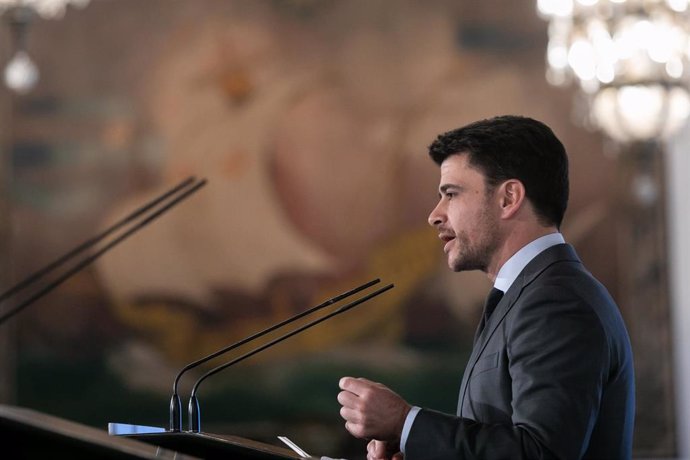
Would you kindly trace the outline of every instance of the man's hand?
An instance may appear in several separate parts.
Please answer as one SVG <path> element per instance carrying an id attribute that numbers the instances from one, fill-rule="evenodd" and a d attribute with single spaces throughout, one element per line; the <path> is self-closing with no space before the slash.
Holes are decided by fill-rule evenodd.
<path id="1" fill-rule="evenodd" d="M 393 446 L 390 444 L 383 441 L 373 440 L 367 444 L 367 460 L 403 460 L 403 454 L 399 452 L 399 448 L 397 444 Z"/>
<path id="2" fill-rule="evenodd" d="M 346 422 L 345 427 L 352 435 L 358 438 L 375 439 L 397 445 L 399 443 L 404 423 L 411 406 L 398 395 L 384 385 L 359 378 L 343 377 L 338 384 L 342 390 L 338 395 L 338 401 L 342 406 L 340 413 Z"/>

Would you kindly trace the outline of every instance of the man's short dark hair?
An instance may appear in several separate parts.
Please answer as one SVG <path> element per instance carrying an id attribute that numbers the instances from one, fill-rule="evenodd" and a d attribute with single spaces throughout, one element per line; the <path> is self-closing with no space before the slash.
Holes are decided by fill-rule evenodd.
<path id="1" fill-rule="evenodd" d="M 449 156 L 457 154 L 467 154 L 469 163 L 483 173 L 489 190 L 508 179 L 519 179 L 525 187 L 527 196 L 541 222 L 545 224 L 560 227 L 567 206 L 569 193 L 568 162 L 565 148 L 549 127 L 543 123 L 527 117 L 507 115 L 478 121 L 440 135 L 429 147 L 429 155 L 439 165 Z"/>

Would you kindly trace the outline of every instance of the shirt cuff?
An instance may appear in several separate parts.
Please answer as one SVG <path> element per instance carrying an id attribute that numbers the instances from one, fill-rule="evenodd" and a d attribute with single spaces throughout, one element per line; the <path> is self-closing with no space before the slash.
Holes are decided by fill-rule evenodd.
<path id="1" fill-rule="evenodd" d="M 400 449 L 403 454 L 405 454 L 405 446 L 414 421 L 417 415 L 421 408 L 416 406 L 413 406 L 408 413 L 402 430 L 400 442 Z"/>

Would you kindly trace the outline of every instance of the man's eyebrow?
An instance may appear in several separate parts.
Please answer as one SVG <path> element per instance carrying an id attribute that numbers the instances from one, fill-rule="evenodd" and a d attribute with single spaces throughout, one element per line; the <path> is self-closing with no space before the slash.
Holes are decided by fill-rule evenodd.
<path id="1" fill-rule="evenodd" d="M 461 188 L 460 186 L 453 184 L 444 184 L 439 187 L 439 191 L 441 194 L 445 193 L 449 190 L 453 189 L 456 190 Z"/>

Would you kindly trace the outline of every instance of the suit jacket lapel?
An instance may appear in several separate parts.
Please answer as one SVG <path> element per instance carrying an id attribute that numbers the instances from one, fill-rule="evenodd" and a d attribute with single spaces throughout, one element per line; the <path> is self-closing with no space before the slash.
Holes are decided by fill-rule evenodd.
<path id="1" fill-rule="evenodd" d="M 474 345 L 473 349 L 463 376 L 458 399 L 457 415 L 462 416 L 462 408 L 467 390 L 468 381 L 477 362 L 481 356 L 490 339 L 500 324 L 519 298 L 524 288 L 531 283 L 547 268 L 555 263 L 563 261 L 580 261 L 573 248 L 567 244 L 558 244 L 545 250 L 529 262 L 510 287 L 496 307 Z"/>

